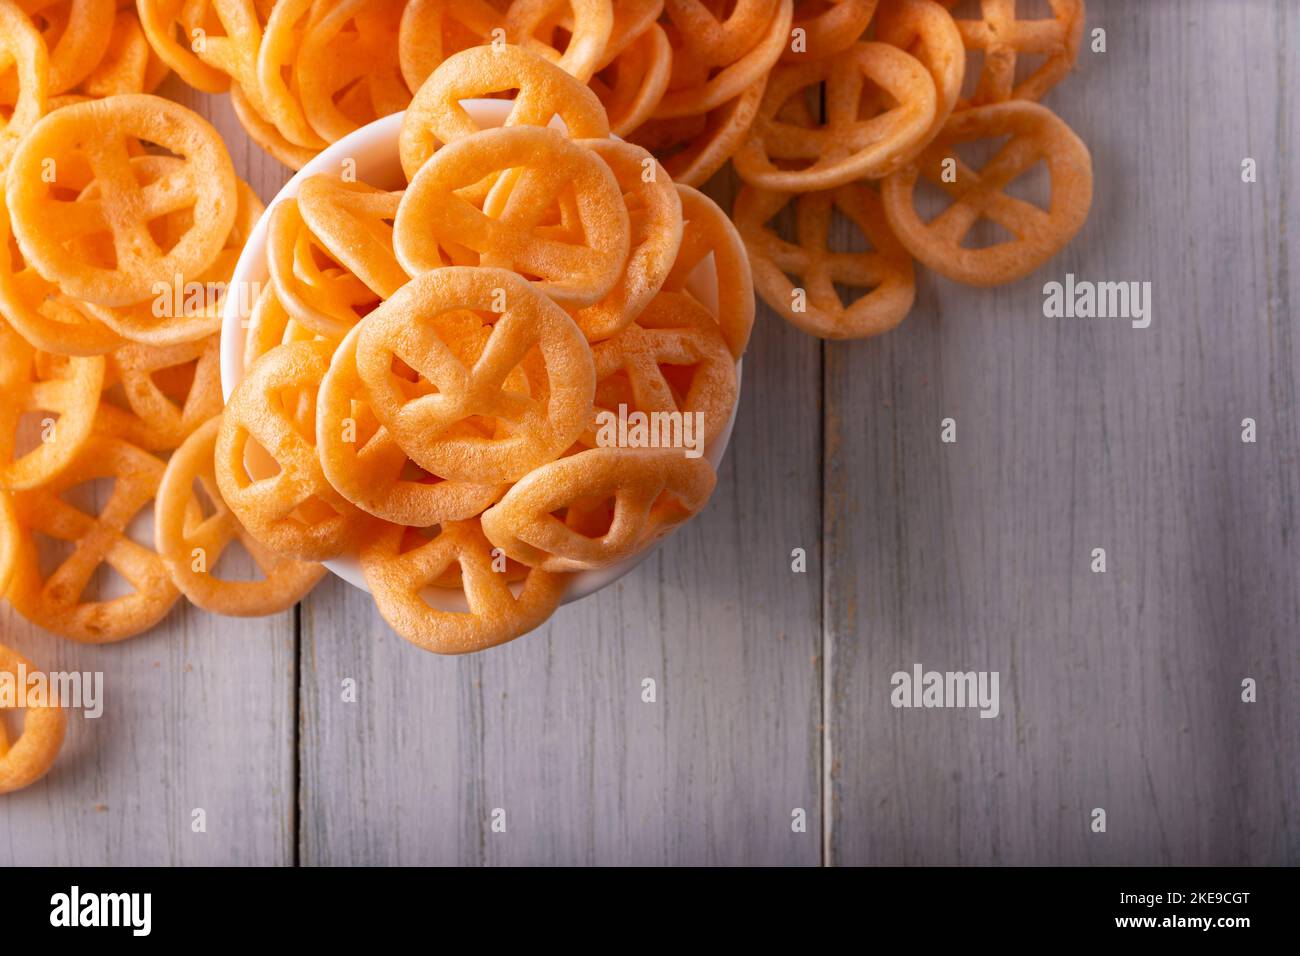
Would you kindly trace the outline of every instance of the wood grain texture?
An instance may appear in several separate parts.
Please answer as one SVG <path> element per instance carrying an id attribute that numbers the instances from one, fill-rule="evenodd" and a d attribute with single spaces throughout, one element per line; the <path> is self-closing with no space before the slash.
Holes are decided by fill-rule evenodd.
<path id="1" fill-rule="evenodd" d="M 924 273 L 916 310 L 899 331 L 879 341 L 828 347 L 826 389 L 826 618 L 829 649 L 830 861 L 843 864 L 1143 864 L 1296 863 L 1300 858 L 1296 629 L 1300 571 L 1296 542 L 1297 456 L 1293 184 L 1300 173 L 1294 124 L 1297 9 L 1288 3 L 1089 3 L 1089 25 L 1108 30 L 1107 54 L 1081 53 L 1080 68 L 1047 98 L 1093 149 L 1097 193 L 1089 224 L 1068 250 L 1028 279 L 997 290 L 970 290 Z M 892 709 L 890 675 L 918 663 L 937 670 L 990 669 L 1001 673 L 1002 716 L 988 721 L 970 711 Z M 1043 318 L 1041 285 L 1068 272 L 1093 280 L 1150 280 L 1155 318 L 1145 331 L 1116 320 Z M 1249 155 L 1259 163 L 1259 183 L 1241 182 L 1241 160 Z M 1244 677 L 1259 681 L 1259 703 L 1239 701 Z M 1242 444 L 1241 421 L 1257 419 L 1259 443 Z M 940 443 L 940 420 L 956 419 L 957 443 Z M 1090 572 L 1092 548 L 1106 548 L 1108 572 Z M 1108 832 L 1090 833 L 1090 811 L 1106 809 Z"/>

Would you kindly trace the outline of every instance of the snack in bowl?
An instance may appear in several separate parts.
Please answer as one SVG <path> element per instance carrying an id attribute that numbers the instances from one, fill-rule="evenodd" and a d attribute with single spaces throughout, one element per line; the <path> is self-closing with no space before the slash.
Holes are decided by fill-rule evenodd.
<path id="1" fill-rule="evenodd" d="M 387 123 L 386 156 L 356 163 L 356 182 L 342 179 L 339 162 L 323 162 L 337 146 L 306 168 L 272 204 L 237 273 L 237 282 L 269 279 L 245 325 L 233 299 L 227 306 L 223 370 L 229 401 L 216 443 L 216 481 L 238 522 L 260 545 L 293 558 L 321 559 L 370 590 L 381 613 L 400 634 L 423 648 L 455 654 L 506 642 L 539 625 L 575 588 L 573 580 L 628 567 L 664 533 L 696 513 L 707 501 L 739 393 L 736 365 L 753 322 L 753 297 L 741 241 L 722 212 L 702 194 L 682 191 L 646 150 L 611 138 L 601 102 L 545 59 L 511 46 L 468 50 L 435 68 L 399 124 Z M 638 532 L 629 490 L 594 481 L 590 493 L 572 501 L 569 535 L 581 557 L 557 572 L 555 555 L 539 568 L 484 535 L 485 515 L 525 479 L 535 489 L 558 487 L 560 463 L 659 461 L 639 482 L 652 513 Z M 698 419 L 706 457 L 686 446 L 649 449 L 606 445 L 597 434 L 598 415 L 628 413 Z M 520 89 L 516 102 L 464 99 L 461 93 Z M 498 512 L 493 528 L 507 528 L 519 505 Z M 688 205 L 698 227 L 687 244 L 684 227 Z M 574 128 L 540 125 L 558 111 Z"/>

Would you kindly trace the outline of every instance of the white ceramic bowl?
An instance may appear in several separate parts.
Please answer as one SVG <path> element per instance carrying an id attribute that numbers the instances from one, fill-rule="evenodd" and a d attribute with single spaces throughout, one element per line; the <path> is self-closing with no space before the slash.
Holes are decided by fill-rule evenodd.
<path id="1" fill-rule="evenodd" d="M 373 122 L 331 145 L 309 162 L 280 190 L 252 231 L 235 268 L 230 287 L 233 291 L 256 289 L 269 280 L 265 254 L 269 212 L 279 201 L 296 195 L 303 180 L 319 173 L 340 174 L 346 161 L 354 162 L 357 180 L 382 188 L 399 189 L 406 185 L 396 147 L 403 115 L 398 113 Z M 242 376 L 246 316 L 242 307 L 252 296 L 232 292 L 226 301 L 221 334 L 221 374 L 223 397 L 227 400 Z M 652 546 L 629 558 L 608 568 L 572 574 L 563 603 L 577 600 L 613 583 L 636 567 L 654 551 Z M 716 315 L 718 307 L 718 290 L 710 256 L 689 279 L 687 289 Z M 499 126 L 505 121 L 512 103 L 504 99 L 463 100 L 463 106 L 480 126 Z M 345 555 L 325 563 L 332 572 L 360 589 L 367 590 L 357 556 Z M 719 468 L 734 425 L 735 411 L 723 432 L 705 448 L 705 456 L 715 468 Z M 465 602 L 459 591 L 432 587 L 426 596 L 436 607 L 464 610 Z M 738 387 L 742 363 L 737 362 Z"/>

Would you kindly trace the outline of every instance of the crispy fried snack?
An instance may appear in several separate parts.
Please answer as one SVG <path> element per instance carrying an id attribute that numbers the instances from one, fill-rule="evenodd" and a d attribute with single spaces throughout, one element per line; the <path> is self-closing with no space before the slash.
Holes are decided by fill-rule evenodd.
<path id="1" fill-rule="evenodd" d="M 80 355 L 99 355 L 110 351 L 125 343 L 125 339 L 92 315 L 84 303 L 74 297 L 64 295 L 56 284 L 46 280 L 25 262 L 16 242 L 11 239 L 7 209 L 0 202 L 0 314 L 35 348 L 55 354 Z"/>
<path id="2" fill-rule="evenodd" d="M 47 50 L 41 36 L 21 9 L 9 0 L 0 0 L 0 62 L 6 65 L 0 76 L 4 78 L 11 63 L 13 67 L 16 92 L 11 101 L 13 106 L 6 111 L 0 111 L 0 172 L 4 171 L 18 143 L 46 112 L 47 99 L 50 95 L 50 72 Z"/>
<path id="3" fill-rule="evenodd" d="M 294 72 L 305 114 L 316 134 L 331 142 L 374 120 L 405 109 L 412 98 L 394 55 L 404 3 L 400 0 L 341 0 L 306 31 L 295 64 Z"/>
<path id="4" fill-rule="evenodd" d="M 15 568 L 19 530 L 12 494 L 6 491 L 0 491 L 0 596 L 7 590 Z"/>
<path id="5" fill-rule="evenodd" d="M 652 119 L 633 132 L 630 139 L 658 155 L 676 184 L 699 188 L 704 185 L 735 153 L 747 136 L 763 99 L 767 81 L 766 76 L 742 94 L 705 114 L 664 120 Z"/>
<path id="6" fill-rule="evenodd" d="M 788 43 L 793 10 L 791 0 L 778 0 L 756 44 L 751 36 L 747 37 L 745 52 L 736 58 L 724 57 L 725 46 L 694 42 L 696 35 L 678 25 L 673 57 L 673 79 L 655 114 L 659 118 L 671 119 L 708 112 L 735 98 L 761 81 L 777 62 Z M 671 18 L 681 5 L 704 10 L 698 0 L 688 0 L 684 5 L 675 1 L 665 5 Z M 723 66 L 717 73 L 710 68 Z"/>
<path id="7" fill-rule="evenodd" d="M 193 432 L 168 462 L 155 502 L 155 545 L 175 584 L 193 604 L 215 613 L 241 617 L 270 615 L 291 607 L 305 596 L 326 572 L 322 565 L 295 560 L 273 553 L 241 525 L 220 495 L 215 482 L 214 453 L 221 418 L 214 416 Z M 226 547 L 237 537 L 264 575 L 260 581 L 230 581 L 217 578 L 213 573 Z M 216 511 L 204 517 L 193 492 L 194 482 L 198 480 Z"/>
<path id="8" fill-rule="evenodd" d="M 877 0 L 806 0 L 798 5 L 791 29 L 792 36 L 798 29 L 803 31 L 803 48 L 797 51 L 792 43 L 782 52 L 781 61 L 790 63 L 830 57 L 850 46 L 864 34 L 877 8 Z"/>
<path id="9" fill-rule="evenodd" d="M 306 225 L 333 257 L 381 298 L 389 298 L 409 278 L 398 262 L 393 251 L 393 222 L 402 194 L 380 190 L 362 183 L 344 181 L 337 176 L 319 174 L 302 181 L 297 198 L 298 209 Z"/>
<path id="10" fill-rule="evenodd" d="M 573 319 L 512 272 L 482 268 L 450 267 L 420 274 L 366 319 L 358 339 L 356 364 L 375 415 L 411 459 L 433 475 L 486 485 L 517 479 L 539 465 L 559 456 L 582 432 L 591 414 L 595 377 L 591 351 Z M 463 310 L 475 311 L 493 326 L 480 356 L 469 367 L 440 336 L 439 316 Z M 455 426 L 479 419 L 498 420 L 505 435 L 487 437 L 459 434 Z M 529 391 L 512 387 L 512 374 L 523 364 Z M 393 370 L 397 358 L 420 376 L 417 382 Z"/>
<path id="11" fill-rule="evenodd" d="M 480 130 L 461 104 L 461 100 L 484 97 L 506 91 L 517 91 L 504 126 L 544 126 L 557 114 L 564 123 L 568 135 L 575 138 L 604 138 L 610 133 L 607 115 L 596 94 L 561 69 L 538 56 L 514 46 L 470 48 L 447 58 L 418 90 L 405 115 L 399 139 L 400 161 L 409 181 L 414 179 L 421 166 L 433 155 L 438 146 L 459 140 Z"/>
<path id="12" fill-rule="evenodd" d="M 610 139 L 582 141 L 609 166 L 622 190 L 631 225 L 631 250 L 622 273 L 609 293 L 599 303 L 569 312 L 590 341 L 608 338 L 633 321 L 663 285 L 675 263 L 682 239 L 682 204 L 670 177 L 648 152 L 635 145 Z"/>
<path id="13" fill-rule="evenodd" d="M 7 326 L 0 322 L 0 387 L 6 400 L 0 405 L 0 488 L 15 490 L 35 488 L 50 481 L 69 465 L 82 449 L 91 433 L 105 373 L 105 361 L 102 356 L 72 357 L 60 365 L 46 361 L 49 357 L 37 351 Z M 18 429 L 25 413 L 46 413 L 40 427 L 40 440 L 36 447 L 22 453 L 18 452 Z"/>
<path id="14" fill-rule="evenodd" d="M 589 82 L 607 111 L 611 130 L 618 136 L 625 137 L 650 119 L 667 89 L 671 77 L 672 51 L 667 35 L 661 27 L 652 23 L 646 31 L 637 37 Z"/>
<path id="15" fill-rule="evenodd" d="M 329 343 L 314 341 L 283 344 L 270 351 L 254 364 L 232 394 L 223 415 L 215 452 L 215 473 L 221 495 L 240 523 L 268 548 L 282 555 L 308 561 L 325 560 L 357 546 L 368 521 L 364 515 L 330 486 L 321 469 L 314 434 L 316 391 L 327 370 L 333 347 Z"/>
<path id="16" fill-rule="evenodd" d="M 510 42 L 554 62 L 582 83 L 586 83 L 602 61 L 614 26 L 614 12 L 611 0 L 512 0 L 505 17 L 506 34 Z M 563 52 L 557 47 L 555 36 L 538 36 L 539 28 L 545 24 L 554 27 L 553 13 L 566 5 L 572 12 L 561 41 Z"/>
<path id="17" fill-rule="evenodd" d="M 891 0 L 880 9 L 876 27 L 876 39 L 904 50 L 916 58 L 930 71 L 936 90 L 936 108 L 934 122 L 921 143 L 926 145 L 938 134 L 956 106 L 964 79 L 966 58 L 961 36 L 951 16 L 933 0 Z"/>
<path id="18" fill-rule="evenodd" d="M 308 341 L 317 337 L 315 333 L 291 319 L 279 301 L 271 284 L 263 285 L 249 317 L 243 359 L 243 367 L 246 371 L 264 354 L 279 345 L 294 341 Z"/>
<path id="19" fill-rule="evenodd" d="M 151 93 L 165 78 L 167 71 L 165 64 L 154 55 L 144 34 L 134 9 L 118 10 L 113 22 L 107 50 L 102 59 L 81 85 L 82 90 L 91 97 L 102 97 L 124 94 Z"/>
<path id="20" fill-rule="evenodd" d="M 733 159 L 737 171 L 749 184 L 791 192 L 827 189 L 861 178 L 880 178 L 913 158 L 934 123 L 936 104 L 934 82 L 922 63 L 893 45 L 876 42 L 859 42 L 831 58 L 777 67 L 771 75 L 760 109 L 748 136 Z M 793 99 L 804 96 L 806 90 L 824 82 L 826 122 L 809 127 L 805 122 L 785 122 L 778 113 Z"/>
<path id="21" fill-rule="evenodd" d="M 734 211 L 736 223 L 749 251 L 755 286 L 766 302 L 796 327 L 821 338 L 845 339 L 875 336 L 896 326 L 908 314 L 915 296 L 913 261 L 890 230 L 878 194 L 866 184 L 855 183 L 829 191 L 802 194 L 796 199 L 797 243 L 787 242 L 763 226 L 791 201 L 791 195 L 746 186 L 738 196 Z M 827 246 L 833 211 L 837 209 L 871 242 L 871 252 L 831 252 Z M 846 307 L 835 288 L 836 284 L 871 290 Z M 796 294 L 790 275 L 800 276 L 807 299 L 802 308 L 795 308 Z"/>
<path id="22" fill-rule="evenodd" d="M 19 613 L 37 625 L 75 641 L 96 644 L 119 641 L 145 631 L 163 618 L 179 596 L 158 554 L 127 536 L 126 527 L 154 497 L 165 466 L 158 458 L 119 439 L 96 435 L 88 439 L 72 463 L 48 483 L 15 496 L 15 506 L 23 533 L 19 536 L 17 564 L 7 596 Z M 113 491 L 98 515 L 90 515 L 63 500 L 63 493 L 80 484 L 103 478 L 113 478 Z M 83 595 L 100 565 L 107 563 L 136 590 L 129 594 L 105 600 L 86 601 Z M 34 533 L 75 543 L 72 553 L 47 577 L 42 576 Z"/>
<path id="23" fill-rule="evenodd" d="M 366 582 L 384 619 L 402 637 L 425 650 L 445 654 L 461 654 L 481 650 L 516 639 L 544 622 L 559 605 L 567 577 L 535 569 L 528 571 L 517 595 L 510 587 L 507 574 L 493 570 L 493 548 L 476 520 L 445 523 L 431 539 L 414 530 L 386 523 L 363 547 L 361 560 Z M 435 609 L 422 595 L 458 563 L 468 610 L 461 612 Z"/>
<path id="24" fill-rule="evenodd" d="M 150 300 L 129 306 L 115 308 L 86 302 L 83 308 L 114 333 L 129 341 L 162 347 L 199 341 L 217 332 L 220 326 L 229 282 L 246 241 L 264 210 L 261 200 L 247 183 L 236 179 L 236 218 L 223 246 L 211 263 L 196 275 L 177 275 L 155 281 Z M 181 171 L 184 162 L 170 157 L 146 155 L 131 159 L 131 169 L 142 189 L 146 190 Z M 189 227 L 188 212 L 178 211 L 163 218 L 152 230 L 167 245 L 175 243 Z M 79 201 L 93 202 L 99 199 L 99 187 L 96 181 L 84 191 Z M 86 247 L 80 240 L 72 242 L 73 252 L 79 252 Z M 102 257 L 107 261 L 112 254 L 105 252 Z"/>
<path id="25" fill-rule="evenodd" d="M 423 528 L 447 521 L 473 518 L 501 497 L 509 486 L 504 483 L 476 483 L 442 479 L 421 470 L 415 478 L 410 473 L 415 466 L 385 426 L 381 425 L 368 404 L 365 387 L 356 369 L 356 347 L 361 328 L 356 326 L 340 344 L 318 393 L 316 433 L 323 472 L 334 488 L 360 509 L 392 523 Z M 490 331 L 472 313 L 454 312 L 435 317 L 440 339 L 467 368 L 480 356 Z M 481 428 L 464 422 L 457 432 L 463 437 L 487 437 Z"/>
<path id="26" fill-rule="evenodd" d="M 3 722 L 0 722 L 0 794 L 16 791 L 36 782 L 48 772 L 62 747 L 66 728 L 66 714 L 57 700 L 36 700 L 27 687 L 15 685 L 15 689 L 25 710 L 22 734 L 14 741 L 9 741 Z M 38 673 L 36 666 L 8 647 L 0 645 L 0 673 L 9 675 L 9 679 L 18 682 L 20 670 L 29 676 Z"/>
<path id="27" fill-rule="evenodd" d="M 743 354 L 752 330 L 755 308 L 751 273 L 744 244 L 731 221 L 713 201 L 696 189 L 678 184 L 677 188 L 681 202 L 684 221 L 683 238 L 674 266 L 663 287 L 667 291 L 686 291 L 688 281 L 698 268 L 712 268 L 715 273 L 718 292 L 718 303 L 703 303 L 714 314 L 731 354 L 737 359 Z"/>
<path id="28" fill-rule="evenodd" d="M 304 114 L 295 79 L 286 77 L 286 71 L 291 70 L 304 36 L 313 20 L 309 14 L 314 5 L 313 0 L 282 0 L 275 4 L 263 31 L 256 64 L 257 85 L 266 119 L 272 124 L 286 146 L 296 150 L 320 150 L 328 144 L 311 126 Z"/>
<path id="29" fill-rule="evenodd" d="M 285 165 L 297 171 L 316 155 L 315 149 L 297 145 L 283 136 L 275 125 L 260 115 L 239 86 L 233 86 L 231 90 L 231 103 L 239 121 L 252 140 L 270 155 Z"/>
<path id="30" fill-rule="evenodd" d="M 734 362 L 716 322 L 704 307 L 686 293 L 660 292 L 633 322 L 612 338 L 593 347 L 597 381 L 603 383 L 615 375 L 626 379 L 632 399 L 629 407 L 642 412 L 703 413 L 704 439 L 706 444 L 718 437 L 728 424 L 737 399 L 737 385 Z"/>
<path id="31" fill-rule="evenodd" d="M 179 275 L 198 275 L 212 263 L 226 240 L 235 221 L 236 177 L 220 136 L 203 118 L 173 102 L 148 95 L 126 95 L 73 105 L 49 114 L 34 127 L 14 155 L 5 190 L 13 229 L 26 258 L 45 278 L 60 283 L 64 292 L 104 306 L 128 306 L 151 298 L 155 282 Z M 138 139 L 159 144 L 185 159 L 181 168 L 142 188 L 132 173 L 128 144 Z M 44 174 L 48 162 L 73 164 L 78 154 L 88 159 L 100 189 L 95 200 L 61 198 L 59 184 Z M 150 233 L 150 224 L 174 212 L 188 209 L 192 220 L 175 245 L 164 252 Z M 72 240 L 110 233 L 115 261 L 110 265 L 88 260 L 68 248 Z"/>
<path id="32" fill-rule="evenodd" d="M 221 93 L 231 88 L 231 77 L 219 67 L 204 62 L 194 51 L 194 41 L 201 36 L 205 44 L 227 35 L 227 22 L 233 22 L 247 4 L 245 0 L 213 0 L 207 3 L 193 3 L 188 0 L 137 0 L 136 6 L 142 28 L 152 48 L 159 57 L 189 85 L 205 92 Z"/>
<path id="33" fill-rule="evenodd" d="M 329 258 L 329 252 L 319 237 L 315 236 L 303 220 L 297 199 L 284 199 L 273 208 L 267 231 L 267 261 L 272 285 L 279 302 L 292 319 L 304 328 L 333 341 L 339 340 L 377 301 L 376 294 L 358 278 L 340 265 L 321 267 L 319 258 Z"/>
<path id="34" fill-rule="evenodd" d="M 495 28 L 504 29 L 504 14 L 485 0 L 409 0 L 403 13 L 399 31 L 398 56 L 403 76 L 411 92 L 416 93 L 432 73 L 444 60 L 460 51 L 486 43 Z"/>
<path id="35" fill-rule="evenodd" d="M 643 550 L 698 512 L 708 500 L 717 479 L 706 458 L 686 458 L 678 449 L 636 450 L 596 447 L 542 466 L 514 485 L 502 500 L 482 515 L 482 527 L 489 540 L 512 558 L 542 571 L 566 572 L 607 567 Z M 566 510 L 566 521 L 555 515 Z"/>
<path id="36" fill-rule="evenodd" d="M 487 130 L 445 145 L 421 168 L 404 195 L 394 223 L 394 246 L 399 261 L 412 276 L 447 264 L 442 251 L 449 241 L 477 252 L 480 266 L 507 269 L 538 277 L 536 288 L 564 306 L 585 307 L 598 302 L 613 288 L 629 249 L 629 219 L 618 184 L 608 166 L 590 151 L 557 131 L 538 127 L 518 126 Z M 550 237 L 536 228 L 563 197 L 571 199 L 581 226 L 581 237 Z M 500 179 L 480 210 L 457 191 L 502 170 L 523 170 L 510 182 Z M 503 199 L 501 186 L 511 187 Z"/>
<path id="37" fill-rule="evenodd" d="M 1050 0 L 1052 17 L 1048 19 L 1020 20 L 1016 16 L 1016 0 L 981 0 L 981 20 L 960 19 L 955 22 L 967 50 L 982 50 L 984 56 L 976 90 L 969 102 L 960 104 L 962 108 L 1019 99 L 1037 100 L 1069 72 L 1075 62 L 1084 26 L 1084 0 Z M 1019 84 L 1014 81 L 1019 54 L 1039 54 L 1045 56 L 1044 62 Z M 945 6 L 951 8 L 957 0 L 944 0 Z"/>
<path id="38" fill-rule="evenodd" d="M 944 276 L 976 286 L 993 286 L 1026 276 L 1060 251 L 1083 226 L 1091 204 L 1092 172 L 1089 150 L 1066 124 L 1045 107 L 1022 99 L 955 112 L 936 141 L 911 165 L 885 179 L 882 190 L 885 211 L 895 235 L 913 256 Z M 1051 200 L 1047 210 L 1002 192 L 1006 185 L 1041 161 L 1045 162 L 1051 177 Z M 921 219 L 913 205 L 914 188 L 921 174 L 950 195 L 954 202 L 928 222 Z M 973 170 L 952 153 L 953 144 L 1004 136 L 1011 138 L 982 170 Z M 1016 238 L 982 248 L 964 248 L 961 241 L 982 216 L 1011 232 Z M 943 182 L 942 163 L 948 157 L 956 160 L 956 182 Z"/>
<path id="39" fill-rule="evenodd" d="M 24 0 L 19 5 L 42 26 L 42 37 L 49 54 L 50 95 L 56 95 L 70 91 L 89 76 L 109 50 L 115 14 L 115 0 Z"/>
<path id="40" fill-rule="evenodd" d="M 147 451 L 166 451 L 177 448 L 203 423 L 220 413 L 222 406 L 220 379 L 220 336 L 215 334 L 204 340 L 161 347 L 133 344 L 122 347 L 108 357 L 106 388 L 120 385 L 128 406 L 124 408 L 102 398 L 96 415 L 95 431 L 121 438 Z"/>

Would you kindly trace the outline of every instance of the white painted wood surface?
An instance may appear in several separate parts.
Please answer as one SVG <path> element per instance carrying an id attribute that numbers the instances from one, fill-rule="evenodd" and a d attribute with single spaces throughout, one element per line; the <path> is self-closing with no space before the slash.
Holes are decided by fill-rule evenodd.
<path id="1" fill-rule="evenodd" d="M 118 646 L 87 649 L 35 632 L 6 609 L 3 639 L 45 666 L 105 671 L 108 703 L 100 721 L 73 719 L 66 752 L 45 782 L 0 800 L 0 864 L 436 864 L 1295 863 L 1300 861 L 1298 451 L 1294 326 L 1297 39 L 1300 8 L 1288 1 L 1090 2 L 1089 25 L 1108 29 L 1107 54 L 1082 53 L 1079 70 L 1046 100 L 1090 143 L 1097 176 L 1092 219 L 1070 249 L 1031 278 L 998 290 L 969 290 L 922 272 L 917 308 L 899 330 L 875 342 L 820 345 L 760 309 L 735 436 L 711 506 L 633 574 L 522 640 L 471 658 L 441 659 L 410 648 L 385 627 L 366 596 L 330 579 L 294 614 L 247 622 L 176 610 L 156 632 Z M 1042 318 L 1041 284 L 1070 272 L 1092 280 L 1151 280 L 1156 291 L 1153 326 Z M 892 671 L 926 668 L 1001 672 L 1002 716 L 890 708 Z M 240 133 L 225 98 L 195 95 L 171 81 L 165 91 L 210 116 L 226 136 L 238 170 L 268 200 L 289 174 Z M 1242 677 L 1259 681 L 1259 703 L 1239 702 Z M 1259 421 L 1259 443 L 1241 444 L 1241 418 Z M 1107 574 L 1088 571 L 1091 548 L 1107 548 Z M 1240 182 L 1242 157 L 1258 159 L 1259 183 Z M 957 419 L 958 443 L 939 443 L 939 421 Z M 1105 807 L 1109 832 L 1090 833 L 1088 812 Z M 808 574 L 790 572 L 791 549 L 808 550 Z M 193 809 L 207 811 L 208 833 L 191 832 Z M 657 703 L 641 702 L 643 678 L 657 682 Z M 791 832 L 794 809 L 807 811 L 807 833 Z M 344 679 L 357 681 L 358 702 L 342 701 Z M 732 185 L 722 177 L 710 192 L 727 202 Z"/>

